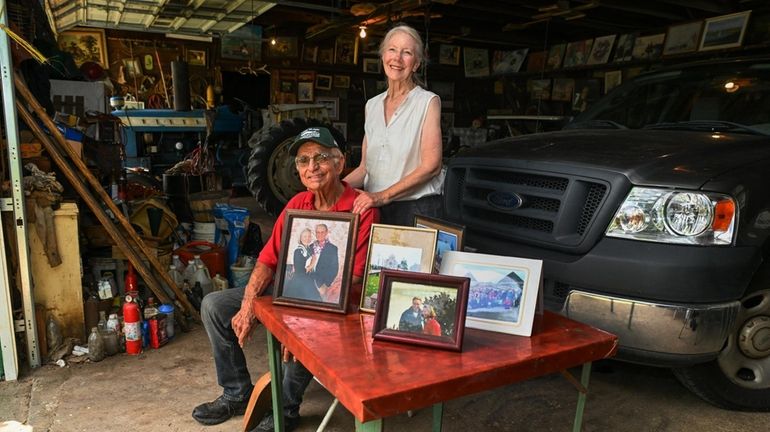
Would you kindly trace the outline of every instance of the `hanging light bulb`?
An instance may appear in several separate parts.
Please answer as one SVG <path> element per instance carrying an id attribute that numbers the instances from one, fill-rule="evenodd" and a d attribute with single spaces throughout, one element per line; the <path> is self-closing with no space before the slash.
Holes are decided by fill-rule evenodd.
<path id="1" fill-rule="evenodd" d="M 360 29 L 359 35 L 361 39 L 365 38 L 367 35 L 366 30 L 366 26 L 361 26 L 359 27 Z"/>
<path id="2" fill-rule="evenodd" d="M 276 45 L 276 41 L 275 37 L 272 37 L 270 41 L 271 46 L 272 45 Z"/>

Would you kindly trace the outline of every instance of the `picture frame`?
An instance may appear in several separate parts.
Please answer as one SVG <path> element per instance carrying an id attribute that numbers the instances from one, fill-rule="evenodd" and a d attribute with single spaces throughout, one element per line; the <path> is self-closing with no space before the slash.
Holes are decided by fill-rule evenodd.
<path id="1" fill-rule="evenodd" d="M 701 40 L 699 46 L 698 51 L 704 51 L 738 47 L 742 45 L 743 40 L 751 12 L 751 10 L 737 13 L 719 16 L 707 19 L 704 22 Z"/>
<path id="2" fill-rule="evenodd" d="M 440 44 L 439 49 L 439 65 L 445 65 L 458 66 L 460 62 L 460 47 L 456 45 L 444 44 Z"/>
<path id="3" fill-rule="evenodd" d="M 247 60 L 257 61 L 261 60 L 262 40 L 262 27 L 257 25 L 244 25 L 238 29 L 222 36 L 220 46 L 220 56 L 222 59 L 243 60 Z"/>
<path id="4" fill-rule="evenodd" d="M 350 85 L 351 79 L 349 75 L 334 75 L 332 86 L 335 88 L 339 88 L 346 89 L 350 87 Z"/>
<path id="5" fill-rule="evenodd" d="M 551 96 L 551 100 L 554 101 L 571 102 L 575 88 L 575 80 L 570 78 L 554 78 L 552 84 Z"/>
<path id="6" fill-rule="evenodd" d="M 547 79 L 531 79 L 527 81 L 527 89 L 530 96 L 533 99 L 549 100 L 551 95 L 551 80 L 546 78 Z"/>
<path id="7" fill-rule="evenodd" d="M 141 64 L 137 58 L 126 58 L 122 60 L 124 72 L 126 78 L 138 78 L 143 76 L 142 68 Z"/>
<path id="8" fill-rule="evenodd" d="M 466 327 L 521 336 L 531 336 L 535 315 L 542 312 L 542 261 L 522 258 L 455 251 L 445 252 L 442 264 L 440 274 L 469 277 L 470 281 L 469 297 L 466 315 Z"/>
<path id="9" fill-rule="evenodd" d="M 438 273 L 441 263 L 443 254 L 448 251 L 462 251 L 464 244 L 464 235 L 466 227 L 461 225 L 437 218 L 420 215 L 415 215 L 413 225 L 418 228 L 431 228 L 437 230 L 436 249 L 434 261 L 434 272 Z M 442 114 L 442 121 L 444 116 L 449 114 Z M 452 113 L 452 122 L 454 117 Z"/>
<path id="10" fill-rule="evenodd" d="M 317 74 L 315 78 L 315 88 L 322 90 L 330 90 L 332 85 L 332 76 L 330 75 Z"/>
<path id="11" fill-rule="evenodd" d="M 529 51 L 528 47 L 523 49 L 507 51 L 494 50 L 493 54 L 492 67 L 492 74 L 497 75 L 510 74 L 519 72 Z"/>
<path id="12" fill-rule="evenodd" d="M 319 96 L 315 98 L 315 103 L 322 104 L 326 106 L 329 120 L 338 120 L 339 114 L 339 97 L 333 97 Z"/>
<path id="13" fill-rule="evenodd" d="M 188 65 L 193 66 L 197 66 L 206 67 L 208 63 L 207 64 L 208 57 L 206 49 L 186 49 L 185 56 Z"/>
<path id="14" fill-rule="evenodd" d="M 548 51 L 545 67 L 546 70 L 553 70 L 561 68 L 564 56 L 566 49 L 566 44 L 564 43 L 552 45 Z"/>
<path id="15" fill-rule="evenodd" d="M 632 60 L 632 56 L 636 35 L 635 33 L 627 33 L 619 36 L 614 55 L 613 62 L 623 62 Z"/>
<path id="16" fill-rule="evenodd" d="M 331 65 L 334 63 L 334 47 L 321 47 L 318 51 L 317 60 L 318 58 L 318 64 Z"/>
<path id="17" fill-rule="evenodd" d="M 479 77 L 485 77 L 489 76 L 489 58 L 487 49 L 465 47 L 463 48 L 464 62 L 464 70 L 466 78 Z"/>
<path id="18" fill-rule="evenodd" d="M 366 73 L 380 74 L 382 71 L 381 64 L 381 60 L 378 58 L 363 58 L 363 72 Z"/>
<path id="19" fill-rule="evenodd" d="M 103 29 L 79 28 L 60 33 L 57 42 L 60 49 L 72 55 L 73 59 L 78 67 L 84 63 L 89 61 L 97 63 L 106 69 L 109 68 L 105 32 Z"/>
<path id="20" fill-rule="evenodd" d="M 595 65 L 606 64 L 608 61 L 617 35 L 612 35 L 604 36 L 595 38 L 595 39 L 586 63 L 588 65 Z"/>
<path id="21" fill-rule="evenodd" d="M 653 60 L 658 58 L 661 56 L 663 49 L 663 45 L 665 37 L 665 33 L 637 37 L 634 43 L 634 47 L 632 53 L 632 59 L 637 60 Z"/>
<path id="22" fill-rule="evenodd" d="M 357 56 L 358 42 L 359 38 L 355 35 L 351 34 L 344 34 L 337 37 L 335 41 L 335 64 L 344 65 L 357 65 Z"/>
<path id="23" fill-rule="evenodd" d="M 350 213 L 287 209 L 273 296 L 273 303 L 276 304 L 345 314 L 348 303 L 358 227 L 357 215 Z M 317 250 L 318 240 L 326 242 L 322 250 Z"/>
<path id="24" fill-rule="evenodd" d="M 697 21 L 688 23 L 670 26 L 667 30 L 663 51 L 663 55 L 673 55 L 685 53 L 694 52 L 698 49 L 701 31 L 703 27 L 703 21 Z"/>
<path id="25" fill-rule="evenodd" d="M 298 58 L 298 44 L 297 37 L 291 36 L 289 37 L 274 37 L 276 44 L 268 44 L 270 57 L 277 58 Z"/>
<path id="26" fill-rule="evenodd" d="M 606 94 L 616 87 L 622 83 L 622 70 L 615 70 L 613 71 L 607 71 L 604 76 L 604 93 Z"/>
<path id="27" fill-rule="evenodd" d="M 360 305 L 359 310 L 363 312 L 374 313 L 377 305 L 378 293 L 380 285 L 380 272 L 384 269 L 396 269 L 426 273 L 432 273 L 437 235 L 437 229 L 410 227 L 372 223 Z"/>
<path id="28" fill-rule="evenodd" d="M 382 39 L 377 37 L 367 36 L 366 38 L 361 40 L 361 54 L 366 55 L 379 56 L 379 50 Z"/>
<path id="29" fill-rule="evenodd" d="M 343 122 L 334 122 L 333 121 L 332 126 L 340 132 L 345 140 L 347 140 L 347 123 Z"/>
<path id="30" fill-rule="evenodd" d="M 378 303 L 372 327 L 373 338 L 377 340 L 402 343 L 461 352 L 465 327 L 465 320 L 470 282 L 468 278 L 391 270 L 383 270 L 380 277 L 382 301 Z"/>
<path id="31" fill-rule="evenodd" d="M 314 92 L 313 88 L 314 84 L 313 82 L 297 82 L 297 102 L 314 102 Z"/>
<path id="32" fill-rule="evenodd" d="M 305 45 L 303 48 L 303 56 L 302 61 L 306 63 L 316 63 L 318 55 L 318 46 L 312 45 Z"/>
<path id="33" fill-rule="evenodd" d="M 294 93 L 295 86 L 295 82 L 290 80 L 281 80 L 280 83 L 280 91 L 283 93 Z"/>
<path id="34" fill-rule="evenodd" d="M 566 68 L 576 67 L 585 65 L 591 52 L 594 41 L 594 39 L 587 39 L 568 43 L 565 52 L 563 63 L 563 67 Z"/>

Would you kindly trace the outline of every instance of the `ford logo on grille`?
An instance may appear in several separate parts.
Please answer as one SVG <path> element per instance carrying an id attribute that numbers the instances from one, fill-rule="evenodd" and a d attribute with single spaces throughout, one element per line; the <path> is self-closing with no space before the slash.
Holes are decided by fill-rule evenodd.
<path id="1" fill-rule="evenodd" d="M 503 210 L 514 210 L 519 208 L 523 204 L 523 200 L 521 196 L 515 193 L 499 191 L 495 191 L 487 194 L 487 202 L 494 207 Z"/>

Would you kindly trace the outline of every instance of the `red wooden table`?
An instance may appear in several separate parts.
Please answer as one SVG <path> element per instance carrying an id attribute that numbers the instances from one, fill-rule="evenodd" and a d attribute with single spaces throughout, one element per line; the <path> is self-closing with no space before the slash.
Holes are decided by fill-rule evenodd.
<path id="1" fill-rule="evenodd" d="M 415 409 L 434 406 L 434 430 L 440 430 L 440 420 L 444 401 L 556 372 L 561 372 L 580 390 L 573 430 L 580 430 L 590 371 L 591 362 L 613 356 L 617 348 L 617 336 L 547 311 L 532 337 L 522 337 L 466 328 L 462 353 L 381 341 L 373 341 L 371 333 L 373 315 L 355 313 L 344 315 L 273 305 L 271 296 L 255 299 L 254 308 L 257 317 L 267 330 L 274 413 L 277 431 L 282 431 L 281 367 L 280 342 L 288 348 L 295 356 L 355 417 L 357 430 L 381 430 L 383 418 Z M 565 369 L 583 365 L 580 384 Z"/>

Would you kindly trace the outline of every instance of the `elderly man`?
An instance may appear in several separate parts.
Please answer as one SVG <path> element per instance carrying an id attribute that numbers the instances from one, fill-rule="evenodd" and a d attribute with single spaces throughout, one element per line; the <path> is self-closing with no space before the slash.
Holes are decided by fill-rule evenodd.
<path id="1" fill-rule="evenodd" d="M 247 338 L 257 324 L 251 301 L 265 292 L 271 284 L 278 262 L 280 244 L 285 224 L 285 210 L 277 218 L 270 238 L 258 257 L 258 261 L 246 287 L 242 289 L 230 289 L 209 294 L 202 301 L 201 316 L 212 346 L 218 382 L 224 393 L 214 401 L 198 405 L 191 414 L 197 421 L 206 425 L 219 424 L 236 415 L 243 415 L 253 387 L 242 348 Z M 328 129 L 321 127 L 305 129 L 290 146 L 290 153 L 295 156 L 295 164 L 301 180 L 307 191 L 299 193 L 286 204 L 286 209 L 296 209 L 341 212 L 351 212 L 358 192 L 339 179 L 346 160 Z M 289 362 L 284 365 L 284 406 L 287 430 L 293 429 L 299 423 L 299 407 L 305 389 L 313 376 L 298 362 Z M 364 271 L 371 224 L 379 221 L 379 212 L 368 211 L 359 215 L 359 227 L 354 260 L 352 302 L 360 292 L 360 285 Z M 272 417 L 260 423 L 257 430 L 272 430 L 266 425 Z"/>

